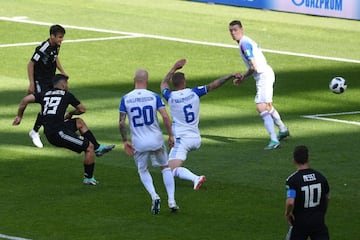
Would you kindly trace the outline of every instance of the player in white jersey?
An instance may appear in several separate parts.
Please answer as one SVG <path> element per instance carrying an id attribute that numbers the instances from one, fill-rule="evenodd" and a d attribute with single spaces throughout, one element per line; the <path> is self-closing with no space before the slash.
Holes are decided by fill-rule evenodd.
<path id="1" fill-rule="evenodd" d="M 239 45 L 240 54 L 247 68 L 246 73 L 238 73 L 235 80 L 233 82 L 236 86 L 243 82 L 245 78 L 253 75 L 256 83 L 256 92 L 255 101 L 257 110 L 264 122 L 265 127 L 270 136 L 270 143 L 263 149 L 267 150 L 274 149 L 280 147 L 280 141 L 290 135 L 288 129 L 284 124 L 278 112 L 272 104 L 273 91 L 273 87 L 275 80 L 275 75 L 272 68 L 267 63 L 266 59 L 258 45 L 250 38 L 244 35 L 241 21 L 235 20 L 229 23 L 229 30 L 232 37 Z M 277 125 L 280 130 L 277 136 L 275 130 L 275 125 Z"/>
<path id="2" fill-rule="evenodd" d="M 171 150 L 169 156 L 169 165 L 173 172 L 174 177 L 192 181 L 194 184 L 194 190 L 198 190 L 205 181 L 206 179 L 204 175 L 198 176 L 183 166 L 185 160 L 188 152 L 199 148 L 201 144 L 201 138 L 199 128 L 198 129 L 199 117 L 200 97 L 205 95 L 210 91 L 219 87 L 227 81 L 235 76 L 235 74 L 230 74 L 224 77 L 215 80 L 207 85 L 191 88 L 187 88 L 186 85 L 185 75 L 177 70 L 182 68 L 186 62 L 184 58 L 175 63 L 161 83 L 160 88 L 163 96 L 168 102 L 173 122 L 172 126 L 175 137 L 175 141 L 174 146 Z M 169 83 L 171 78 L 174 91 L 170 90 Z"/>
<path id="3" fill-rule="evenodd" d="M 174 178 L 168 164 L 168 160 L 167 151 L 157 117 L 157 111 L 161 115 L 169 136 L 169 146 L 172 147 L 174 143 L 174 138 L 171 127 L 171 122 L 166 110 L 165 105 L 159 95 L 151 91 L 147 90 L 148 78 L 148 71 L 140 69 L 136 71 L 134 79 L 135 89 L 122 97 L 120 103 L 119 109 L 120 113 L 119 120 L 119 126 L 121 135 L 126 153 L 130 156 L 134 156 L 135 163 L 137 167 L 140 178 L 145 188 L 152 198 L 152 205 L 151 210 L 153 214 L 158 214 L 160 210 L 160 198 L 155 189 L 151 175 L 148 169 L 148 161 L 149 157 L 154 167 L 160 167 L 162 171 L 163 181 L 167 191 L 168 197 L 168 206 L 173 213 L 179 209 L 174 198 L 175 187 Z M 127 114 L 129 117 L 130 132 L 132 143 L 127 140 L 126 118 Z"/>

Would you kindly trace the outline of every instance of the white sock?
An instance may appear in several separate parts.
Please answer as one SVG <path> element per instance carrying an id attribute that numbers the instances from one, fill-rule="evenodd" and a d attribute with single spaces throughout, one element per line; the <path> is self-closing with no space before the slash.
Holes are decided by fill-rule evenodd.
<path id="1" fill-rule="evenodd" d="M 151 175 L 148 170 L 144 170 L 146 171 L 139 171 L 139 174 L 141 181 L 143 184 L 145 188 L 151 196 L 154 201 L 154 198 L 158 197 L 157 192 L 156 194 L 155 188 L 153 184 L 153 180 Z"/>
<path id="2" fill-rule="evenodd" d="M 175 184 L 174 177 L 170 168 L 166 168 L 162 170 L 163 181 L 166 188 L 167 193 L 168 197 L 168 202 L 174 202 L 175 200 L 174 193 L 175 195 Z"/>
<path id="3" fill-rule="evenodd" d="M 280 115 L 277 110 L 273 107 L 270 111 L 269 114 L 270 112 L 272 119 L 273 117 L 274 122 L 279 128 L 280 131 L 283 132 L 287 130 L 286 126 L 285 125 L 281 119 Z"/>
<path id="4" fill-rule="evenodd" d="M 189 180 L 194 182 L 199 176 L 198 176 L 193 173 L 188 169 L 183 167 L 178 167 L 174 169 L 173 168 L 173 173 L 174 177 L 177 177 L 181 179 Z"/>
<path id="5" fill-rule="evenodd" d="M 275 128 L 274 121 L 268 111 L 264 111 L 260 113 L 260 115 L 264 122 L 264 125 L 270 136 L 271 140 L 276 141 L 278 141 L 277 136 L 275 132 Z"/>

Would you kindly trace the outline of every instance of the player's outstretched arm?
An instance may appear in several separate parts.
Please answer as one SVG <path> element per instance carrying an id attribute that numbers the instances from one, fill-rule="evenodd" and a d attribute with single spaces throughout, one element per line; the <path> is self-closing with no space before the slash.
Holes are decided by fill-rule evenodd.
<path id="1" fill-rule="evenodd" d="M 35 101 L 35 96 L 32 94 L 25 96 L 21 101 L 18 108 L 18 113 L 14 120 L 13 121 L 12 125 L 19 125 L 21 122 L 24 112 L 26 108 L 29 103 L 34 103 Z"/>
<path id="2" fill-rule="evenodd" d="M 227 75 L 221 78 L 217 79 L 210 83 L 206 86 L 208 92 L 214 89 L 218 88 L 228 81 L 228 80 L 236 77 L 236 74 L 234 73 Z"/>
<path id="3" fill-rule="evenodd" d="M 177 70 L 182 68 L 186 63 L 186 59 L 181 59 L 177 61 L 170 70 L 162 81 L 160 87 L 160 91 L 161 91 L 165 88 L 169 88 L 169 82 L 172 77 Z"/>

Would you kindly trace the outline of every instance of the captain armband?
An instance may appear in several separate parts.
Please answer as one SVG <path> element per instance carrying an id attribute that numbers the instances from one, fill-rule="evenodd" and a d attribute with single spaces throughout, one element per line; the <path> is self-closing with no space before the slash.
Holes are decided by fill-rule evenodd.
<path id="1" fill-rule="evenodd" d="M 296 191 L 293 189 L 288 189 L 286 194 L 286 198 L 295 198 L 296 196 Z"/>

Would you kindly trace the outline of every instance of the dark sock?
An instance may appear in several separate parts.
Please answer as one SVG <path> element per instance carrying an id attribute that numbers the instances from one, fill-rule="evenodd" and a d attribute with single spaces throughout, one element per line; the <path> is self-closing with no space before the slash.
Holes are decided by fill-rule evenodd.
<path id="1" fill-rule="evenodd" d="M 39 113 L 38 113 L 33 129 L 34 131 L 39 132 L 40 127 L 42 126 L 42 121 L 43 123 L 42 119 L 42 115 Z"/>
<path id="2" fill-rule="evenodd" d="M 94 169 L 95 163 L 93 163 L 89 165 L 85 164 L 84 165 L 84 177 L 87 178 L 92 178 L 93 176 Z"/>
<path id="3" fill-rule="evenodd" d="M 92 132 L 89 130 L 82 135 L 87 139 L 94 145 L 94 149 L 96 150 L 100 146 Z"/>

